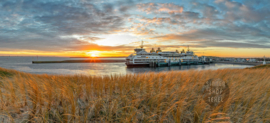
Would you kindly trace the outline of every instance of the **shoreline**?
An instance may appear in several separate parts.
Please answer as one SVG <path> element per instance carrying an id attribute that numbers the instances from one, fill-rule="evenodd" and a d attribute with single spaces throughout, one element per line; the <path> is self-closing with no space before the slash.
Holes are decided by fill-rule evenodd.
<path id="1" fill-rule="evenodd" d="M 227 64 L 231 64 L 244 65 L 252 65 L 257 66 L 258 65 L 262 65 L 262 63 L 254 62 L 227 62 L 219 61 L 217 62 L 212 62 L 215 63 Z"/>

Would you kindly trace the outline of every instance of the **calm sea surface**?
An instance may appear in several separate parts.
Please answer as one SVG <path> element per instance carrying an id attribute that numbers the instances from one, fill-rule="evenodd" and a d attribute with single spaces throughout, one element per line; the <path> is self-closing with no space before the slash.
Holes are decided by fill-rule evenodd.
<path id="1" fill-rule="evenodd" d="M 168 67 L 150 68 L 127 68 L 125 64 L 126 63 L 61 63 L 39 64 L 32 64 L 32 61 L 49 61 L 72 60 L 90 60 L 90 58 L 80 58 L 58 57 L 9 57 L 4 56 L 0 57 L 0 67 L 9 69 L 13 69 L 24 72 L 39 74 L 60 74 L 64 75 L 66 74 L 73 75 L 77 74 L 92 75 L 104 75 L 119 74 L 138 73 L 142 73 L 151 71 L 153 72 L 157 72 L 176 71 L 194 69 L 198 70 L 211 69 L 216 69 L 233 68 L 244 69 L 242 68 L 253 67 L 250 65 L 242 65 L 220 64 L 201 65 L 177 66 Z M 102 59 L 126 59 L 124 58 L 99 58 Z"/>

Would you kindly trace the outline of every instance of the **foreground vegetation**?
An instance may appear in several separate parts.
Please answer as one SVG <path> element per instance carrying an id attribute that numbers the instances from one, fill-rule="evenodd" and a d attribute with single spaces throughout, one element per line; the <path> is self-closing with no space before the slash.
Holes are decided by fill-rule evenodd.
<path id="1" fill-rule="evenodd" d="M 116 75 L 100 77 L 96 76 L 85 76 L 79 75 L 71 76 L 49 75 L 37 75 L 8 70 L 0 68 L 0 122 L 91 122 L 181 122 L 185 123 L 196 122 L 211 122 L 215 121 L 236 122 L 253 122 L 270 123 L 270 69 L 234 69 L 212 70 L 197 71 L 193 70 L 187 71 L 177 71 L 162 73 L 130 74 L 126 75 Z M 215 78 L 220 78 L 228 83 L 230 90 L 230 95 L 228 100 L 222 105 L 213 109 L 207 104 L 203 100 L 201 95 L 203 86 L 206 81 Z"/>

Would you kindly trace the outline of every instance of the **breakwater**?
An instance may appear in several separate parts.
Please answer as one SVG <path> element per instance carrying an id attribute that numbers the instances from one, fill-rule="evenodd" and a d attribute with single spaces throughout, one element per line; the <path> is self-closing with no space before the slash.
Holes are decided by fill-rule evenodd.
<path id="1" fill-rule="evenodd" d="M 56 61 L 32 61 L 33 64 L 37 64 L 52 63 L 112 63 L 121 62 L 125 62 L 125 60 L 103 60 L 98 59 L 94 60 L 70 60 Z"/>

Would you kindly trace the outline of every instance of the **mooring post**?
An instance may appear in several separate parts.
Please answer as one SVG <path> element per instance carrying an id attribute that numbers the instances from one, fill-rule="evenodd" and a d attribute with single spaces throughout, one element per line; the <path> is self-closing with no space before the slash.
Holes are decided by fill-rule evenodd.
<path id="1" fill-rule="evenodd" d="M 179 59 L 179 66 L 181 66 L 181 59 Z"/>
<path id="2" fill-rule="evenodd" d="M 171 60 L 169 58 L 168 66 L 171 66 Z"/>

